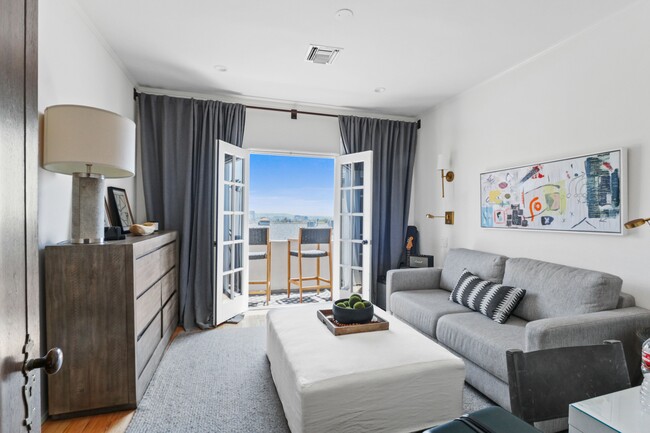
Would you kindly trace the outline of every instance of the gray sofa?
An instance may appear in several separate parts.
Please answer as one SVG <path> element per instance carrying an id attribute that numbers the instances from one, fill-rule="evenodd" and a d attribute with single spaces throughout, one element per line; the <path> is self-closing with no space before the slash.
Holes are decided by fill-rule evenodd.
<path id="1" fill-rule="evenodd" d="M 617 339 L 623 342 L 632 383 L 637 384 L 640 378 L 640 345 L 634 332 L 650 326 L 650 311 L 636 306 L 633 296 L 621 292 L 622 280 L 613 275 L 524 258 L 514 258 L 466 249 L 451 249 L 442 268 L 403 269 L 388 271 L 386 300 L 388 311 L 466 360 L 466 381 L 506 409 L 510 408 L 509 391 L 507 382 L 506 349 L 517 349 L 528 351 L 559 347 L 593 344 L 598 344 L 607 339 Z M 505 324 L 498 324 L 482 314 L 447 300 L 464 268 L 486 280 L 526 289 L 526 295 Z"/>

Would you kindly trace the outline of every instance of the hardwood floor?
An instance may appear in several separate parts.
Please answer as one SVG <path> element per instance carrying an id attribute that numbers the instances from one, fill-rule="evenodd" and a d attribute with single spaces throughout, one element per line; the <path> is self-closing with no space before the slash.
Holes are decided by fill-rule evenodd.
<path id="1" fill-rule="evenodd" d="M 92 416 L 82 417 L 56 421 L 52 420 L 46 421 L 42 426 L 42 433 L 121 433 L 125 432 L 128 425 L 135 412 L 134 410 L 130 410 Z M 265 326 L 266 314 L 268 310 L 264 309 L 258 310 L 251 310 L 246 313 L 244 319 L 237 324 L 224 324 L 213 330 L 195 332 L 217 332 L 221 330 L 236 327 L 246 327 Z M 172 337 L 171 341 L 184 330 L 179 326 Z"/>

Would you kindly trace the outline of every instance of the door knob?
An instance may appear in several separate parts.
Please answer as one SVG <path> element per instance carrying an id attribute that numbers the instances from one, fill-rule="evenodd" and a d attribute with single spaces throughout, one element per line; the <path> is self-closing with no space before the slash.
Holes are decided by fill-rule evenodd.
<path id="1" fill-rule="evenodd" d="M 59 348 L 51 348 L 44 357 L 27 360 L 24 367 L 26 372 L 30 371 L 34 369 L 44 368 L 45 372 L 49 375 L 57 373 L 60 369 L 63 363 L 63 351 Z"/>
<path id="2" fill-rule="evenodd" d="M 362 240 L 362 245 L 366 245 L 370 243 L 369 242 L 368 240 Z"/>

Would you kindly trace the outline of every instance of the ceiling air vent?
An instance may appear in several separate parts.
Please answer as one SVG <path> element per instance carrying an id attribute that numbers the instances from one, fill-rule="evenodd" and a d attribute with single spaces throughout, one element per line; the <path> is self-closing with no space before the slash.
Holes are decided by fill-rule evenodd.
<path id="1" fill-rule="evenodd" d="M 331 47 L 319 45 L 310 45 L 308 50 L 307 55 L 305 60 L 309 62 L 320 64 L 330 64 L 334 61 L 338 54 L 342 50 L 341 48 Z"/>

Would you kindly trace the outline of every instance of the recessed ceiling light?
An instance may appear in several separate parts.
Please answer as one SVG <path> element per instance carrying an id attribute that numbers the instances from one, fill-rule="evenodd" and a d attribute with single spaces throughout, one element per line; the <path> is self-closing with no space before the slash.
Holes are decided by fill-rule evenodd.
<path id="1" fill-rule="evenodd" d="M 337 11 L 336 10 L 335 16 L 337 20 L 342 21 L 346 21 L 352 19 L 354 15 L 353 11 L 349 9 L 341 9 Z"/>
<path id="2" fill-rule="evenodd" d="M 386 88 L 382 87 L 378 87 L 373 90 L 377 93 L 382 93 L 386 91 Z"/>
<path id="3" fill-rule="evenodd" d="M 228 70 L 227 66 L 221 65 L 216 65 L 215 64 L 214 69 L 220 72 L 226 72 Z"/>

